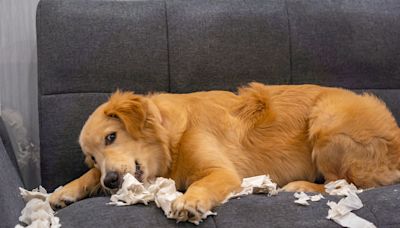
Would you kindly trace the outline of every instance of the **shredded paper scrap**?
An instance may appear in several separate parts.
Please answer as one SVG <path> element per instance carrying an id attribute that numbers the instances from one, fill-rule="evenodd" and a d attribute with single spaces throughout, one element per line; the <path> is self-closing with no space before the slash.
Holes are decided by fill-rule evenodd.
<path id="1" fill-rule="evenodd" d="M 112 195 L 110 205 L 123 206 L 141 203 L 146 205 L 150 202 L 154 201 L 157 206 L 163 210 L 166 217 L 172 219 L 181 220 L 182 218 L 176 218 L 172 212 L 171 206 L 174 201 L 184 193 L 177 192 L 174 180 L 159 177 L 149 184 L 143 184 L 130 174 L 125 174 L 122 186 L 116 194 Z M 357 228 L 375 228 L 374 224 L 356 215 L 351 211 L 361 209 L 363 205 L 358 195 L 363 190 L 358 190 L 356 186 L 348 183 L 344 180 L 339 180 L 325 185 L 325 191 L 331 195 L 345 196 L 338 202 L 328 201 L 327 204 L 330 207 L 327 218 L 332 220 L 340 225 L 344 227 Z M 49 195 L 43 187 L 39 186 L 39 188 L 31 191 L 20 188 L 21 195 L 26 202 L 26 206 L 22 211 L 19 220 L 23 225 L 17 224 L 16 228 L 28 227 L 33 228 L 40 228 L 44 227 L 57 228 L 61 227 L 59 219 L 55 214 L 49 203 L 48 199 Z M 232 193 L 225 199 L 224 203 L 230 199 L 239 197 L 245 195 L 261 193 L 266 194 L 270 196 L 278 193 L 277 184 L 272 182 L 269 176 L 265 175 L 252 177 L 243 179 L 241 186 L 241 191 Z M 295 203 L 300 204 L 305 206 L 309 205 L 309 201 L 315 202 L 324 198 L 321 194 L 313 195 L 308 195 L 303 192 L 298 192 L 293 195 L 296 198 Z M 197 225 L 204 219 L 211 215 L 217 215 L 214 212 L 208 211 L 198 218 L 187 218 L 188 221 Z"/>
<path id="2" fill-rule="evenodd" d="M 362 201 L 360 199 L 357 194 L 362 192 L 362 190 L 357 189 L 356 185 L 347 183 L 347 181 L 342 179 L 334 182 L 331 182 L 325 185 L 325 191 L 331 195 L 346 196 L 337 203 L 332 201 L 328 201 L 327 204 L 330 208 L 328 212 L 328 216 L 326 218 L 332 220 L 340 225 L 344 227 L 355 228 L 375 228 L 374 224 L 362 218 L 351 212 L 351 211 L 359 209 L 363 207 Z M 301 205 L 308 206 L 309 204 L 308 200 L 314 201 L 318 201 L 323 198 L 324 198 L 321 194 L 310 196 L 303 192 L 295 192 L 294 197 L 298 199 L 293 202 Z"/>
<path id="3" fill-rule="evenodd" d="M 330 207 L 327 218 L 332 220 L 344 227 L 357 228 L 375 228 L 376 226 L 372 223 L 362 218 L 351 212 L 351 211 L 359 209 L 363 207 L 363 203 L 356 193 L 360 193 L 363 190 L 358 190 L 357 187 L 352 184 L 348 184 L 345 180 L 339 180 L 337 181 L 328 183 L 325 187 L 327 194 L 334 195 L 345 196 L 345 198 L 341 199 L 338 203 L 330 201 L 326 203 Z"/>
<path id="4" fill-rule="evenodd" d="M 58 217 L 54 216 L 54 212 L 49 203 L 48 199 L 49 195 L 45 189 L 40 185 L 39 188 L 29 191 L 22 188 L 19 188 L 21 195 L 26 203 L 25 207 L 22 211 L 19 220 L 23 225 L 18 224 L 14 227 L 19 228 L 26 227 L 33 228 L 46 228 L 48 227 L 53 228 L 57 228 L 61 227 L 61 225 Z M 61 188 L 60 186 L 56 191 Z"/>
<path id="5" fill-rule="evenodd" d="M 130 174 L 126 174 L 124 177 L 124 181 L 121 188 L 117 193 L 111 196 L 111 202 L 108 204 L 119 206 L 131 205 L 133 204 L 142 203 L 146 205 L 151 201 L 155 201 L 156 205 L 163 210 L 166 217 L 172 219 L 177 219 L 171 211 L 172 202 L 177 198 L 183 194 L 177 191 L 173 180 L 159 177 L 152 183 L 145 185 L 137 180 L 135 177 Z M 268 176 L 263 175 L 244 179 L 243 179 L 241 192 L 231 194 L 225 201 L 226 202 L 229 198 L 233 198 L 254 193 L 267 193 L 272 195 L 277 193 L 276 184 L 272 182 Z M 209 215 L 216 215 L 216 213 L 207 210 L 200 218 L 185 218 L 189 221 L 197 225 Z"/>
<path id="6" fill-rule="evenodd" d="M 247 178 L 243 178 L 241 186 L 242 188 L 241 192 L 233 193 L 227 197 L 227 199 L 223 202 L 225 202 L 231 198 L 236 198 L 240 196 L 252 194 L 257 194 L 264 193 L 270 195 L 268 196 L 275 195 L 278 193 L 278 192 L 276 183 L 273 183 L 268 175 L 261 175 L 252 177 Z"/>
<path id="7" fill-rule="evenodd" d="M 323 198 L 322 194 L 321 194 L 310 196 L 303 192 L 296 192 L 295 194 L 294 192 L 294 197 L 298 199 L 294 201 L 294 202 L 298 204 L 307 206 L 309 205 L 308 201 L 310 200 L 314 202 L 321 200 Z"/>

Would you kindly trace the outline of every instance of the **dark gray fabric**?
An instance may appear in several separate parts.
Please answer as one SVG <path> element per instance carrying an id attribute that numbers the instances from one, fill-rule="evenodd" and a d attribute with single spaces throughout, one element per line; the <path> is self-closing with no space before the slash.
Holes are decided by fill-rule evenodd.
<path id="1" fill-rule="evenodd" d="M 377 223 L 374 223 L 380 227 L 389 227 L 391 226 L 396 227 L 400 227 L 400 216 L 398 216 L 400 212 L 400 185 L 396 185 L 390 186 L 384 188 L 380 188 L 370 191 L 365 191 L 360 197 L 364 204 L 366 208 L 367 208 L 374 214 Z"/>
<path id="2" fill-rule="evenodd" d="M 23 207 L 24 207 L 24 203 L 21 197 L 20 198 L 18 187 L 23 187 L 23 185 L 16 168 L 12 163 L 6 151 L 1 138 L 0 139 L 0 227 L 14 227 L 18 222 L 18 218 Z"/>
<path id="3" fill-rule="evenodd" d="M 41 167 L 42 185 L 46 188 L 51 191 L 57 187 L 66 183 L 78 177 L 85 172 L 87 168 L 84 163 L 84 159 L 78 141 L 80 131 L 85 121 L 98 105 L 106 101 L 110 94 L 88 93 L 83 94 L 77 93 L 75 94 L 69 94 L 47 95 L 42 96 L 40 100 L 40 131 Z"/>
<path id="4" fill-rule="evenodd" d="M 293 82 L 298 84 L 307 83 L 346 87 L 355 89 L 380 88 L 400 88 L 400 41 L 400 12 L 400 0 L 348 0 L 332 1 L 310 0 L 288 0 L 288 11 L 291 31 L 292 51 L 292 74 Z"/>
<path id="5" fill-rule="evenodd" d="M 51 94 L 85 92 L 112 92 L 117 88 L 133 90 L 138 92 L 155 91 L 168 91 L 167 51 L 166 28 L 164 5 L 163 1 L 114 1 L 42 0 L 39 4 L 37 12 L 37 26 L 39 89 L 40 94 Z"/>
<path id="6" fill-rule="evenodd" d="M 339 227 L 336 223 L 326 218 L 329 208 L 326 204 L 328 200 L 338 202 L 342 197 L 331 196 L 327 196 L 319 202 L 310 202 L 310 206 L 302 206 L 294 203 L 295 198 L 292 193 L 285 193 L 281 192 L 277 196 L 269 197 L 262 195 L 252 195 L 231 200 L 216 209 L 217 216 L 210 217 L 198 227 L 217 227 L 221 228 L 246 227 Z M 116 207 L 105 204 L 109 201 L 109 197 L 99 197 L 84 200 L 67 207 L 58 212 L 63 227 L 181 227 L 197 227 L 188 223 L 184 223 L 176 224 L 173 220 L 169 220 L 163 215 L 162 211 L 153 204 L 147 206 L 137 205 L 122 207 Z M 400 211 L 400 185 L 393 185 L 395 186 L 384 187 L 366 191 L 359 195 L 365 206 L 354 213 L 372 222 L 379 227 L 400 226 L 400 217 L 392 215 Z"/>
<path id="7" fill-rule="evenodd" d="M 73 204 L 61 210 L 57 214 L 61 220 L 62 227 L 80 227 L 84 228 L 97 227 L 135 227 L 146 228 L 161 227 L 165 228 L 174 227 L 196 227 L 189 223 L 181 223 L 177 224 L 175 220 L 170 220 L 165 217 L 161 209 L 157 208 L 153 202 L 148 206 L 140 205 L 121 207 L 106 205 L 110 201 L 110 197 L 97 197 L 83 200 Z M 215 227 L 212 217 L 197 227 Z"/>
<path id="8" fill-rule="evenodd" d="M 289 41 L 287 19 L 284 1 L 276 0 L 260 0 L 252 1 L 224 0 L 220 1 L 206 0 L 199 1 L 195 0 L 167 0 L 167 13 L 170 63 L 171 87 L 171 92 L 190 92 L 200 90 L 207 90 L 218 89 L 233 90 L 237 87 L 252 81 L 259 81 L 271 84 L 280 84 L 289 83 L 290 72 L 289 55 Z"/>

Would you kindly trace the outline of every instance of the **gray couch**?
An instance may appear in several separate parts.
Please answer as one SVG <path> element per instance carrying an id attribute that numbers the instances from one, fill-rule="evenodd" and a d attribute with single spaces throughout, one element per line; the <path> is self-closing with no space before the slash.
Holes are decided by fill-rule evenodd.
<path id="1" fill-rule="evenodd" d="M 37 27 L 39 74 L 39 100 L 42 185 L 51 190 L 78 177 L 87 170 L 77 140 L 81 128 L 88 115 L 117 88 L 144 93 L 151 91 L 162 91 L 180 93 L 202 90 L 220 89 L 231 90 L 250 81 L 257 81 L 270 84 L 300 84 L 307 83 L 344 87 L 358 91 L 369 90 L 385 100 L 396 118 L 400 120 L 400 1 L 394 0 L 240 0 L 167 0 L 163 1 L 61 0 L 42 0 L 39 4 L 37 14 Z M 201 223 L 200 227 L 338 227 L 335 223 L 325 218 L 328 210 L 327 200 L 339 200 L 329 196 L 324 200 L 307 207 L 296 205 L 292 193 L 281 193 L 274 197 L 254 195 L 230 201 L 216 209 L 218 215 Z M 96 197 L 80 201 L 60 210 L 58 214 L 64 227 L 191 227 L 195 225 L 167 220 L 155 205 L 122 207 L 107 206 L 108 197 Z M 355 213 L 381 227 L 400 227 L 400 184 L 369 190 L 359 195 L 366 205 Z M 8 184 L 0 186 L 0 217 L 5 227 L 14 226 L 23 204 L 16 192 L 21 183 L 12 161 L 0 143 L 0 182 Z"/>

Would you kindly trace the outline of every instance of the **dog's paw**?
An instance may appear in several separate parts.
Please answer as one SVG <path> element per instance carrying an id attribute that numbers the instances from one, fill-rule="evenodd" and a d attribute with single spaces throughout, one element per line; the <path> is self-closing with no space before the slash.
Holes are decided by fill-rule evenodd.
<path id="1" fill-rule="evenodd" d="M 185 194 L 178 198 L 172 203 L 171 212 L 171 216 L 177 220 L 178 222 L 183 221 L 189 221 L 195 223 L 197 223 L 203 219 L 208 211 L 211 210 L 211 204 L 210 200 L 199 198 L 201 197 L 196 197 L 190 196 Z"/>
<path id="2" fill-rule="evenodd" d="M 52 193 L 51 194 L 49 197 L 49 202 L 51 206 L 54 210 L 57 210 L 65 207 L 77 201 L 79 197 L 79 193 L 78 193 L 73 189 L 67 187 L 69 186 L 66 186 Z"/>

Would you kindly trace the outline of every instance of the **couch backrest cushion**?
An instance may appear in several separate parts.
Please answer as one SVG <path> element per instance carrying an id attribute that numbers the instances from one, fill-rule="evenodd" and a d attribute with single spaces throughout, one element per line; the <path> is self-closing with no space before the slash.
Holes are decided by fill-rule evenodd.
<path id="1" fill-rule="evenodd" d="M 354 0 L 334 1 L 306 0 L 308 1 L 289 1 L 288 12 L 291 31 L 292 51 L 292 81 L 297 84 L 312 83 L 334 86 L 339 86 L 354 89 L 400 89 L 400 1 L 390 0 L 366 0 L 358 1 Z"/>
<path id="2" fill-rule="evenodd" d="M 39 102 L 42 184 L 47 188 L 52 189 L 73 179 L 82 174 L 86 170 L 78 142 L 79 132 L 84 122 L 92 111 L 101 103 L 105 101 L 109 93 L 118 88 L 140 92 L 153 91 L 169 91 L 168 62 L 165 13 L 165 4 L 161 1 L 82 1 L 44 0 L 39 3 L 37 14 L 39 89 Z"/>
<path id="3" fill-rule="evenodd" d="M 164 3 L 159 1 L 76 1 L 49 0 L 39 3 L 37 17 L 38 40 L 40 63 L 39 67 L 41 95 L 67 93 L 92 92 L 110 92 L 117 88 L 134 90 L 140 92 L 145 92 L 149 90 L 168 90 L 167 57 L 167 47 Z"/>
<path id="4" fill-rule="evenodd" d="M 289 39 L 289 34 L 286 10 L 284 1 L 276 0 L 235 1 L 229 0 L 218 1 L 210 0 L 173 0 L 167 2 L 167 12 L 171 81 L 171 92 L 189 92 L 201 90 L 210 90 L 215 89 L 234 90 L 239 86 L 252 81 L 260 81 L 271 84 L 290 84 Z"/>

